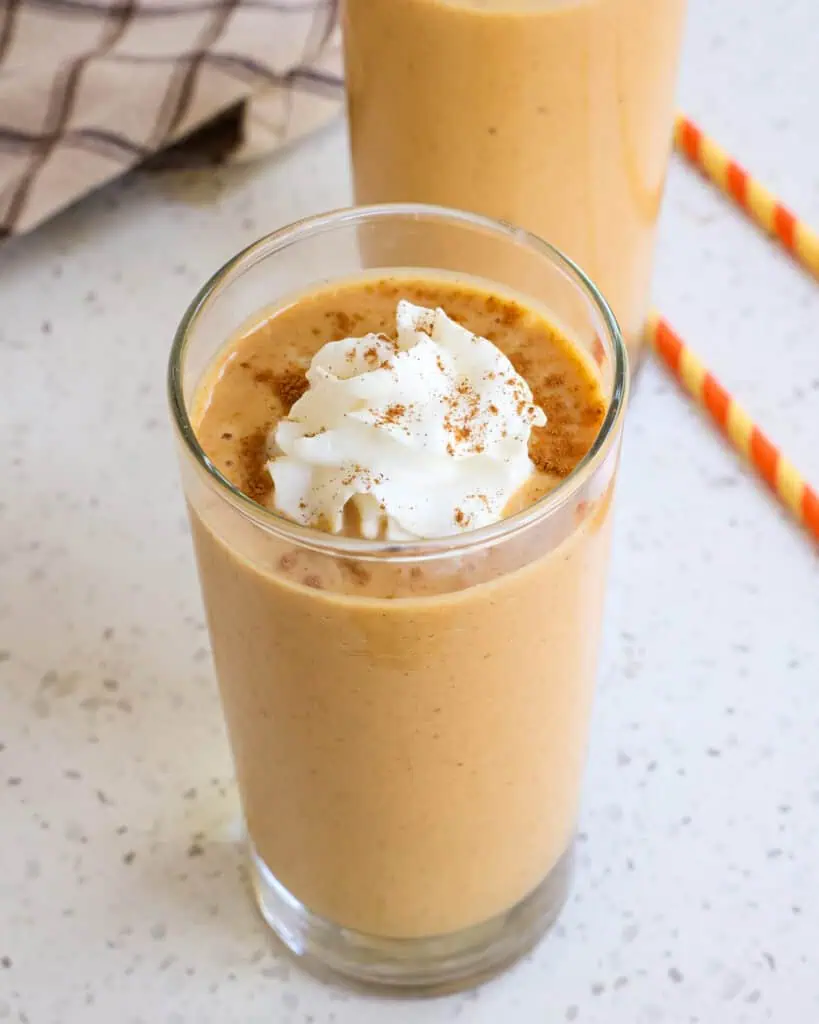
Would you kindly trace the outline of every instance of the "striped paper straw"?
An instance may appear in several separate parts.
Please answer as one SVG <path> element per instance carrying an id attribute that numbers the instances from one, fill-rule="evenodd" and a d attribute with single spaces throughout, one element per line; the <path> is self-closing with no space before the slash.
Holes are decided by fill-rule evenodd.
<path id="1" fill-rule="evenodd" d="M 648 318 L 647 337 L 655 350 L 680 383 L 703 408 L 735 449 L 743 456 L 782 503 L 819 543 L 819 496 L 804 479 L 793 464 L 789 462 L 667 323 L 655 313 Z"/>
<path id="2" fill-rule="evenodd" d="M 819 236 L 735 161 L 713 140 L 704 134 L 691 120 L 680 114 L 675 123 L 675 142 L 681 153 L 732 199 L 762 228 L 781 243 L 785 249 L 815 277 L 819 280 Z"/>

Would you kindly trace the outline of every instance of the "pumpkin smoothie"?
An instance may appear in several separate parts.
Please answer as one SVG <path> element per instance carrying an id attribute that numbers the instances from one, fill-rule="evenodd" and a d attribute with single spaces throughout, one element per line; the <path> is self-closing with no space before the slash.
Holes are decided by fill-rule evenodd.
<path id="1" fill-rule="evenodd" d="M 215 660 L 253 853 L 290 896 L 320 918 L 368 936 L 409 939 L 448 935 L 499 917 L 535 891 L 568 853 L 575 825 L 592 695 L 608 552 L 616 445 L 596 479 L 542 521 L 525 516 L 578 466 L 593 446 L 607 411 L 597 368 L 540 310 L 481 281 L 429 273 L 394 272 L 328 283 L 267 310 L 231 339 L 202 376 L 191 410 L 192 427 L 207 458 L 231 485 L 302 532 L 266 531 L 214 498 L 190 501 L 192 523 Z M 353 545 L 327 551 L 328 532 Z"/>
<path id="2" fill-rule="evenodd" d="M 346 73 L 356 202 L 365 203 L 412 201 L 464 208 L 519 224 L 560 248 L 592 277 L 615 310 L 632 357 L 637 354 L 648 304 L 654 238 L 672 132 L 674 89 L 686 0 L 344 0 Z"/>

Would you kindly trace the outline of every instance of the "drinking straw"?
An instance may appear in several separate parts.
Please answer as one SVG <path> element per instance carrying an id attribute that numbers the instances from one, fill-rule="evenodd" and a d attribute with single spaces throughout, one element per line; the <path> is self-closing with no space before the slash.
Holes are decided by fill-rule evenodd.
<path id="1" fill-rule="evenodd" d="M 809 272 L 819 280 L 819 236 L 766 188 L 754 178 L 709 136 L 705 135 L 697 125 L 683 114 L 678 114 L 675 125 L 675 140 L 678 150 L 724 193 L 737 203 L 747 215 L 773 237 Z"/>
<path id="2" fill-rule="evenodd" d="M 647 340 L 681 385 L 706 412 L 737 452 L 743 456 L 779 500 L 819 544 L 819 497 L 794 466 L 767 437 L 665 320 L 653 312 L 647 322 Z"/>

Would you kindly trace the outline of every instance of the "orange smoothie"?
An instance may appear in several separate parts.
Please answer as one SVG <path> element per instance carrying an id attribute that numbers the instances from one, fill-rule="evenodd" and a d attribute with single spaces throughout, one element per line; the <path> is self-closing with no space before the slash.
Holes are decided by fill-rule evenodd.
<path id="1" fill-rule="evenodd" d="M 356 200 L 360 203 L 415 201 L 467 209 L 520 224 L 560 248 L 589 274 L 614 308 L 632 357 L 638 356 L 648 302 L 655 231 L 671 138 L 675 81 L 686 0 L 344 0 L 344 15 L 349 114 Z"/>
<path id="2" fill-rule="evenodd" d="M 603 487 L 558 514 L 565 539 L 551 545 L 547 526 L 442 561 L 335 556 L 257 530 L 245 519 L 189 487 L 193 529 L 214 654 L 249 834 L 255 853 L 291 895 L 320 918 L 370 936 L 405 939 L 447 935 L 489 921 L 526 899 L 554 870 L 570 847 L 577 810 L 594 680 L 609 541 L 612 474 Z M 490 338 L 512 361 L 549 419 L 534 429 L 528 446 L 535 472 L 505 510 L 510 516 L 550 493 L 577 465 L 594 443 L 607 408 L 592 366 L 543 314 L 473 284 L 429 277 L 362 279 L 321 287 L 257 320 L 229 343 L 203 378 L 193 410 L 194 429 L 206 455 L 229 482 L 265 507 L 276 507 L 269 468 L 269 435 L 306 388 L 305 369 L 324 342 L 378 331 L 389 340 L 398 298 L 444 310 L 474 333 Z"/>

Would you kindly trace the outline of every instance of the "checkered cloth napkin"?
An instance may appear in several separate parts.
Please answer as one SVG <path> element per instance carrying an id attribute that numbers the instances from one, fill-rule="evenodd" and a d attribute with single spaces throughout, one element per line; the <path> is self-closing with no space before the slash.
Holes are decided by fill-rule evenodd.
<path id="1" fill-rule="evenodd" d="M 337 0 L 0 0 L 0 239 L 29 230 L 82 195 L 214 122 L 232 119 L 231 157 L 250 157 L 275 148 L 319 126 L 340 108 L 342 93 Z"/>

